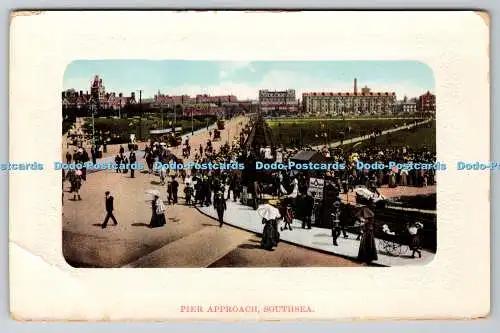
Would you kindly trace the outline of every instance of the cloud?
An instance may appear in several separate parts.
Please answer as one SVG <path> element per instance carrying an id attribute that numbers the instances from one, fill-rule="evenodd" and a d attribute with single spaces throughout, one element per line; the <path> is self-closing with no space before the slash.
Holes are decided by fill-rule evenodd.
<path id="1" fill-rule="evenodd" d="M 219 84 L 207 86 L 193 85 L 184 85 L 172 88 L 162 89 L 162 92 L 172 95 L 183 94 L 194 95 L 199 94 L 222 95 L 227 95 L 232 94 L 241 99 L 258 99 L 258 90 L 263 89 L 275 90 L 296 89 L 296 98 L 301 99 L 304 92 L 349 92 L 353 91 L 353 82 L 338 81 L 330 79 L 318 78 L 311 75 L 298 73 L 292 71 L 277 70 L 271 71 L 264 75 L 260 81 L 251 84 L 243 82 L 233 82 L 228 75 L 224 77 Z M 409 98 L 413 97 L 417 97 L 423 94 L 428 90 L 433 90 L 432 87 L 421 87 L 411 82 L 388 83 L 380 81 L 370 81 L 364 82 L 358 80 L 358 91 L 366 85 L 374 92 L 396 92 L 397 98 L 402 99 L 405 95 Z"/>
<path id="2" fill-rule="evenodd" d="M 250 71 L 251 72 L 255 72 L 255 70 L 252 66 L 251 62 L 249 61 L 231 61 L 229 62 L 222 62 L 219 66 L 219 77 L 220 79 L 224 79 L 228 78 L 232 75 L 239 71 L 244 70 Z"/>
<path id="3" fill-rule="evenodd" d="M 310 74 L 296 72 L 288 70 L 273 70 L 268 72 L 259 80 L 253 83 L 233 80 L 231 74 L 241 70 L 252 70 L 250 62 L 227 62 L 221 65 L 219 74 L 220 78 L 218 84 L 205 86 L 199 85 L 184 85 L 173 87 L 161 87 L 144 84 L 140 84 L 143 91 L 143 98 L 152 98 L 160 89 L 163 94 L 174 95 L 186 94 L 192 96 L 199 94 L 220 95 L 235 95 L 241 99 L 258 99 L 258 90 L 263 89 L 276 90 L 295 89 L 297 98 L 302 100 L 302 92 L 348 92 L 353 91 L 353 81 L 349 82 L 337 80 L 333 78 L 320 78 Z M 405 95 L 409 98 L 420 96 L 428 90 L 433 91 L 433 87 L 422 87 L 411 81 L 392 83 L 381 80 L 363 81 L 358 79 L 358 91 L 366 85 L 374 92 L 396 92 L 397 98 L 402 99 Z M 64 89 L 73 88 L 80 90 L 89 90 L 90 79 L 86 78 L 72 78 L 64 80 Z M 122 92 L 128 96 L 131 91 L 135 91 L 138 96 L 137 87 L 126 86 L 114 87 L 109 81 L 106 85 L 106 91 Z"/>
<path id="4" fill-rule="evenodd" d="M 229 75 L 229 73 L 223 70 L 222 69 L 219 73 L 219 78 L 222 79 L 226 79 Z"/>

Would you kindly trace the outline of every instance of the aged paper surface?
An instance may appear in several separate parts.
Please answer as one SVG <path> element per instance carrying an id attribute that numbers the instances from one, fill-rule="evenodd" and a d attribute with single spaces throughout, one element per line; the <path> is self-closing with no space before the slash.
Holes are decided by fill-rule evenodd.
<path id="1" fill-rule="evenodd" d="M 20 320 L 120 320 L 124 321 L 253 320 L 333 320 L 477 318 L 488 314 L 490 305 L 490 260 L 489 171 L 459 171 L 454 167 L 458 161 L 488 161 L 490 157 L 489 128 L 489 29 L 482 17 L 473 12 L 303 12 L 286 13 L 201 12 L 42 12 L 37 15 L 16 15 L 11 19 L 10 72 L 10 162 L 43 162 L 44 171 L 10 172 L 10 302 L 13 317 Z M 437 99 L 437 159 L 451 166 L 439 175 L 437 192 L 438 230 L 437 252 L 433 261 L 423 266 L 376 267 L 230 268 L 217 269 L 195 268 L 132 268 L 100 269 L 72 268 L 63 257 L 61 235 L 61 172 L 52 168 L 53 162 L 61 160 L 61 94 L 64 71 L 74 60 L 102 60 L 106 59 L 255 61 L 262 60 L 404 60 L 419 61 L 432 68 Z M 274 306 L 299 307 L 306 310 L 287 312 L 264 311 Z M 257 307 L 260 312 L 234 312 L 231 308 Z M 216 305 L 225 309 L 217 312 L 206 311 Z"/>

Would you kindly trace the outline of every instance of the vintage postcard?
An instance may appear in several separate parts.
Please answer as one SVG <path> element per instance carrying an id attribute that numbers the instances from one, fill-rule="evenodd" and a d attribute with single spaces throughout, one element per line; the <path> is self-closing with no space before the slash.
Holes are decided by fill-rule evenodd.
<path id="1" fill-rule="evenodd" d="M 11 309 L 14 317 L 23 320 L 223 320 L 303 320 L 477 318 L 489 313 L 489 172 L 496 168 L 489 155 L 489 22 L 486 14 L 473 12 L 45 12 L 11 15 L 10 115 L 11 119 L 10 206 Z M 104 28 L 88 22 L 109 22 Z"/>
<path id="2" fill-rule="evenodd" d="M 63 255 L 72 267 L 309 267 L 422 265 L 432 261 L 436 251 L 436 177 L 447 165 L 436 160 L 436 97 L 432 70 L 424 63 L 412 61 L 185 61 L 106 60 L 72 62 L 65 71 L 62 96 L 63 141 L 61 162 L 54 167 L 63 173 Z M 259 89 L 257 85 L 281 75 L 286 82 L 272 82 L 277 86 Z M 224 86 L 223 80 L 230 75 L 235 85 Z M 140 79 L 129 72 L 141 73 Z M 164 88 L 156 90 L 154 84 Z"/>

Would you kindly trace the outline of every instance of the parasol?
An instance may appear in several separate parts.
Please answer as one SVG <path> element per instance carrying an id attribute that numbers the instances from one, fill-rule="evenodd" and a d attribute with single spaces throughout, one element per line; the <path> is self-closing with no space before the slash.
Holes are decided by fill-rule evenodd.
<path id="1" fill-rule="evenodd" d="M 282 216 L 281 215 L 279 211 L 276 207 L 275 207 L 269 204 L 261 204 L 263 205 L 259 205 L 257 209 L 257 213 L 263 218 L 267 220 L 276 219 Z"/>
<path id="2" fill-rule="evenodd" d="M 366 207 L 362 207 L 355 213 L 355 217 L 358 218 L 362 218 L 366 219 L 373 218 L 375 214 L 374 215 L 373 211 Z"/>
<path id="3" fill-rule="evenodd" d="M 155 200 L 155 196 L 160 197 L 160 193 L 158 190 L 154 189 L 150 189 L 145 191 L 145 201 L 149 203 Z"/>
<path id="4" fill-rule="evenodd" d="M 292 191 L 292 193 L 291 193 L 286 197 L 292 198 L 296 198 L 298 195 L 298 183 L 295 183 L 294 181 L 294 187 Z"/>

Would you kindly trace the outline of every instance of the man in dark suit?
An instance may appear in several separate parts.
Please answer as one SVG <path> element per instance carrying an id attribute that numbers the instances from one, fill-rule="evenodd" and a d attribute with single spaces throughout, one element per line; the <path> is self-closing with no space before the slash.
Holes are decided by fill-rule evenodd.
<path id="1" fill-rule="evenodd" d="M 131 173 L 131 178 L 134 178 L 135 169 L 135 165 L 132 165 L 137 162 L 136 155 L 133 149 L 132 148 L 129 156 L 129 160 Z"/>
<path id="2" fill-rule="evenodd" d="M 178 202 L 178 190 L 179 184 L 174 176 L 172 176 L 171 186 L 171 190 L 173 199 L 173 204 L 177 204 Z"/>
<path id="3" fill-rule="evenodd" d="M 102 225 L 103 230 L 105 228 L 106 228 L 108 221 L 111 217 L 112 221 L 113 219 L 114 225 L 117 225 L 117 223 L 116 219 L 113 214 L 114 207 L 113 206 L 113 200 L 114 200 L 113 196 L 111 196 L 109 191 L 106 191 L 105 194 L 105 202 L 106 210 L 107 214 Z"/>
<path id="4" fill-rule="evenodd" d="M 314 200 L 313 196 L 312 196 L 306 192 L 303 192 L 299 198 L 300 206 L 302 213 L 303 218 L 302 219 L 302 227 L 303 229 L 308 228 L 306 229 L 311 229 L 311 220 L 313 212 L 314 206 Z"/>
<path id="5" fill-rule="evenodd" d="M 222 191 L 218 191 L 215 195 L 213 204 L 215 209 L 217 212 L 218 216 L 218 220 L 220 224 L 219 227 L 223 227 L 224 220 L 223 222 L 224 212 L 227 208 L 226 203 L 224 199 L 224 195 Z"/>
<path id="6" fill-rule="evenodd" d="M 94 144 L 91 149 L 91 154 L 92 164 L 96 164 L 97 158 L 97 148 Z"/>

